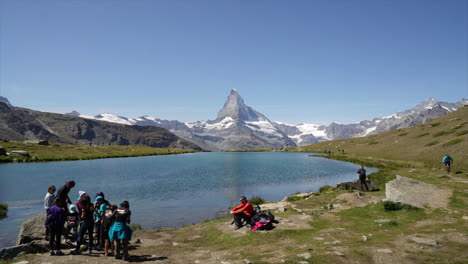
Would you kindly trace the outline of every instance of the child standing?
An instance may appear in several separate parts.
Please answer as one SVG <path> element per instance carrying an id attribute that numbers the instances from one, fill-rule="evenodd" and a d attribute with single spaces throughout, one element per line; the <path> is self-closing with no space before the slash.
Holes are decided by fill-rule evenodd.
<path id="1" fill-rule="evenodd" d="M 48 211 L 47 215 L 46 224 L 49 227 L 50 235 L 49 243 L 50 255 L 64 255 L 61 251 L 61 237 L 65 219 L 65 213 L 63 207 L 62 201 L 56 198 L 54 202 L 55 205 L 51 207 Z M 55 246 L 56 254 L 54 251 L 54 239 L 55 241 Z"/>
<path id="2" fill-rule="evenodd" d="M 81 207 L 81 216 L 82 222 L 79 233 L 77 241 L 76 249 L 70 253 L 73 254 L 79 254 L 80 247 L 83 242 L 85 233 L 87 232 L 89 237 L 88 246 L 88 253 L 90 254 L 92 253 L 93 239 L 93 231 L 94 227 L 93 212 L 94 208 L 90 200 L 89 195 L 85 194 L 81 196 L 79 203 Z"/>
<path id="3" fill-rule="evenodd" d="M 104 238 L 102 232 L 103 232 L 102 223 L 107 207 L 106 203 L 104 202 L 104 198 L 101 196 L 97 196 L 95 200 L 96 216 L 95 221 L 97 240 L 97 249 L 102 251 L 102 247 L 104 246 Z"/>
<path id="4" fill-rule="evenodd" d="M 130 223 L 130 218 L 131 212 L 129 209 L 129 201 L 124 201 L 120 206 L 114 213 L 115 217 L 115 221 L 109 232 L 110 241 L 116 240 L 117 246 L 115 258 L 117 259 L 121 259 L 120 250 L 122 246 L 123 249 L 123 259 L 127 261 L 128 259 L 128 241 L 131 240 L 132 230 L 126 225 Z"/>
<path id="5" fill-rule="evenodd" d="M 56 190 L 56 186 L 52 185 L 48 187 L 48 191 L 45 196 L 44 199 L 44 207 L 46 210 L 46 216 L 47 214 L 49 209 L 53 206 L 54 206 L 55 195 L 54 194 Z M 48 240 L 49 240 L 49 229 L 47 225 L 45 225 L 46 230 L 45 233 L 45 239 Z"/>
<path id="6" fill-rule="evenodd" d="M 110 210 L 104 217 L 103 222 L 103 234 L 105 241 L 105 256 L 113 256 L 114 254 L 114 241 L 110 242 L 109 235 L 109 231 L 114 223 L 114 212 L 116 211 L 117 207 L 116 205 L 111 205 Z M 108 254 L 109 244 L 111 247 L 111 253 L 110 255 Z"/>

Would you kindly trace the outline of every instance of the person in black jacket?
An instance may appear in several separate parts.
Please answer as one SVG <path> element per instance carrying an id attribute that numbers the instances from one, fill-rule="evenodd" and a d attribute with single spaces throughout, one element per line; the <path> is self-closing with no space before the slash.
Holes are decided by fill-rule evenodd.
<path id="1" fill-rule="evenodd" d="M 356 172 L 359 174 L 359 178 L 361 187 L 361 191 L 364 191 L 363 185 L 365 186 L 367 191 L 369 191 L 369 189 L 366 183 L 366 171 L 362 165 L 359 170 Z"/>
<path id="2" fill-rule="evenodd" d="M 72 203 L 68 195 L 68 194 L 73 187 L 75 186 L 75 182 L 72 180 L 69 181 L 57 191 L 57 199 L 59 199 L 60 203 L 66 207 L 64 208 L 68 208 L 64 205 L 66 205 L 66 203 L 71 204 Z"/>

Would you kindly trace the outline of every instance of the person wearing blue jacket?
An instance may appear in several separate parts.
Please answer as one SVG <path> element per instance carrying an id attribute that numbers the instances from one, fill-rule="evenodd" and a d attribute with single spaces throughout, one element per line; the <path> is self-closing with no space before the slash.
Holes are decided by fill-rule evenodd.
<path id="1" fill-rule="evenodd" d="M 49 228 L 50 236 L 49 243 L 50 255 L 64 255 L 61 250 L 61 239 L 62 231 L 64 226 L 65 218 L 65 213 L 61 199 L 56 198 L 54 201 L 54 206 L 50 207 L 47 213 L 46 226 L 50 227 Z M 55 252 L 54 252 L 54 240 L 55 242 Z"/>
<path id="2" fill-rule="evenodd" d="M 453 159 L 449 154 L 445 154 L 447 155 L 443 158 L 442 162 L 447 166 L 451 166 L 449 165 L 453 164 Z"/>

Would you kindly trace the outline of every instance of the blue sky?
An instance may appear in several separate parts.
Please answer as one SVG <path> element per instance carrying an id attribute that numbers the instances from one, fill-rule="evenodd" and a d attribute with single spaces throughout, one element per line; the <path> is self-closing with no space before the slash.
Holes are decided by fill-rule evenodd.
<path id="1" fill-rule="evenodd" d="M 239 91 L 246 103 L 273 120 L 291 123 L 307 122 L 327 124 L 333 121 L 349 123 L 386 115 L 409 108 L 429 97 L 442 101 L 454 102 L 468 96 L 468 18 L 468 4 L 466 0 L 433 1 L 429 0 L 393 1 L 365 0 L 249 1 L 231 0 L 196 1 L 168 0 L 140 1 L 32 0 L 0 0 L 0 95 L 8 98 L 13 105 L 39 110 L 63 113 L 76 110 L 84 114 L 112 113 L 129 117 L 146 115 L 183 121 L 214 119 L 233 87 Z"/>

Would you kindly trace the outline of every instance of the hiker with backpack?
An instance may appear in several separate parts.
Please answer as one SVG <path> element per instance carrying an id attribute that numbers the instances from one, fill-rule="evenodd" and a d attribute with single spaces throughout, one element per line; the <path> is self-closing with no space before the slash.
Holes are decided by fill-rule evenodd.
<path id="1" fill-rule="evenodd" d="M 241 204 L 238 206 L 233 208 L 230 212 L 230 214 L 233 214 L 235 226 L 234 230 L 235 229 L 236 230 L 242 227 L 242 220 L 244 220 L 250 225 L 252 215 L 253 215 L 254 210 L 252 204 L 248 202 L 245 196 L 241 196 L 240 199 Z"/>
<path id="2" fill-rule="evenodd" d="M 61 238 L 64 224 L 65 220 L 65 211 L 63 208 L 63 201 L 57 198 L 53 201 L 55 205 L 50 208 L 47 212 L 47 216 L 45 224 L 49 229 L 50 234 L 49 245 L 50 255 L 64 255 L 61 250 Z"/>
<path id="3" fill-rule="evenodd" d="M 359 174 L 359 178 L 361 189 L 361 191 L 364 191 L 363 185 L 365 186 L 367 191 L 369 191 L 369 189 L 366 183 L 366 169 L 365 171 L 364 166 L 361 165 L 360 169 L 356 172 Z"/>
<path id="4" fill-rule="evenodd" d="M 445 154 L 447 155 L 443 158 L 442 162 L 445 164 L 446 170 L 449 174 L 450 171 L 450 167 L 452 163 L 453 165 L 453 159 L 449 154 Z"/>

